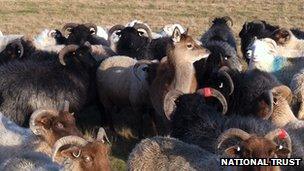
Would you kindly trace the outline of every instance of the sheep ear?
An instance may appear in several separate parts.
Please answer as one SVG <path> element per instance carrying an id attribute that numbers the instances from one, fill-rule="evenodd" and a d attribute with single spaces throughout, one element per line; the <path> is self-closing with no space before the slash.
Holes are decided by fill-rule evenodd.
<path id="1" fill-rule="evenodd" d="M 290 155 L 290 150 L 288 148 L 284 147 L 280 148 L 282 146 L 278 146 L 276 152 L 275 153 L 277 154 L 278 158 L 284 158 L 288 157 L 289 153 Z"/>
<path id="2" fill-rule="evenodd" d="M 262 93 L 257 99 L 257 114 L 260 118 L 265 119 L 267 119 L 272 115 L 273 111 L 273 96 L 272 91 L 269 90 Z"/>
<path id="3" fill-rule="evenodd" d="M 288 87 L 284 85 L 279 85 L 281 86 L 274 87 L 272 90 L 273 93 L 279 95 L 283 97 L 287 100 L 290 105 L 291 103 L 293 94 L 292 96 L 292 92 L 289 87 Z"/>
<path id="4" fill-rule="evenodd" d="M 272 39 L 275 40 L 278 45 L 283 45 L 287 43 L 290 39 L 291 38 L 291 34 L 289 30 L 284 28 L 279 29 L 275 30 L 272 34 Z"/>
<path id="5" fill-rule="evenodd" d="M 167 118 L 169 121 L 171 118 L 171 116 L 174 111 L 176 107 L 175 101 L 179 96 L 183 94 L 181 91 L 177 90 L 174 90 L 176 89 L 170 91 L 165 95 L 164 102 L 164 111 Z"/>
<path id="6" fill-rule="evenodd" d="M 232 146 L 226 149 L 225 150 L 225 154 L 226 154 L 230 157 L 236 157 L 238 155 L 240 151 L 240 147 L 237 145 L 233 146 Z"/>
<path id="7" fill-rule="evenodd" d="M 81 150 L 80 148 L 76 146 L 73 146 L 67 149 L 62 150 L 60 153 L 63 158 L 68 158 L 72 159 L 79 158 L 81 155 Z"/>
<path id="8" fill-rule="evenodd" d="M 175 27 L 175 28 L 172 35 L 172 40 L 176 43 L 180 42 L 181 38 L 181 33 L 178 27 Z"/>

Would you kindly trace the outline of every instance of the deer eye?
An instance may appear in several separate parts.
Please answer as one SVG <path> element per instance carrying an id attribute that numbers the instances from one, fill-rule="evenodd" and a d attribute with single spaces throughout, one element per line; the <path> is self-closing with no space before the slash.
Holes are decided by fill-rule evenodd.
<path id="1" fill-rule="evenodd" d="M 193 47 L 194 46 L 190 43 L 188 43 L 187 46 L 188 49 L 192 49 Z"/>
<path id="2" fill-rule="evenodd" d="M 91 162 L 92 160 L 93 159 L 89 156 L 84 156 L 83 158 L 85 162 Z"/>

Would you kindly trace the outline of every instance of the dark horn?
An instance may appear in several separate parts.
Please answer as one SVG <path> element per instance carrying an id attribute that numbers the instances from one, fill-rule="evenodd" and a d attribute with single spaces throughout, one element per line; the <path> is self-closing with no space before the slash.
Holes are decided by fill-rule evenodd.
<path id="1" fill-rule="evenodd" d="M 232 79 L 228 73 L 227 71 L 230 69 L 226 66 L 224 66 L 220 68 L 218 72 L 218 76 L 221 75 L 223 75 L 227 80 L 229 84 L 230 90 L 228 95 L 230 96 L 234 91 L 234 84 Z"/>
<path id="2" fill-rule="evenodd" d="M 231 128 L 227 130 L 220 135 L 218 139 L 218 143 L 217 148 L 220 148 L 223 142 L 232 137 L 237 137 L 243 140 L 243 141 L 248 139 L 249 137 L 250 139 L 250 134 L 240 129 L 236 128 Z"/>
<path id="3" fill-rule="evenodd" d="M 111 27 L 108 32 L 109 38 L 115 31 L 124 29 L 126 27 L 122 25 L 116 25 L 112 27 Z"/>
<path id="4" fill-rule="evenodd" d="M 64 60 L 65 55 L 69 52 L 74 51 L 76 51 L 77 50 L 79 46 L 77 45 L 68 45 L 66 46 L 60 51 L 58 57 L 59 55 L 59 60 L 61 64 L 65 66 L 66 64 Z"/>

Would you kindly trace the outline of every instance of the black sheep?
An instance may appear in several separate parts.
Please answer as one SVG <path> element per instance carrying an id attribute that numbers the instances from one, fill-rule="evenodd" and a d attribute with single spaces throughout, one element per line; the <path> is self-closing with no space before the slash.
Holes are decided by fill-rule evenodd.
<path id="1" fill-rule="evenodd" d="M 116 53 L 119 55 L 125 55 L 139 60 L 142 59 L 156 59 L 161 60 L 165 55 L 166 57 L 167 46 L 170 42 L 171 38 L 170 37 L 166 37 L 154 39 L 152 39 L 151 30 L 144 24 L 140 23 L 136 23 L 133 27 L 125 27 L 121 25 L 116 25 L 112 27 L 109 31 L 109 37 L 113 34 L 115 34 L 119 36 L 119 40 L 115 44 Z"/>
<path id="2" fill-rule="evenodd" d="M 81 45 L 85 43 L 87 40 L 90 44 L 95 45 L 102 45 L 109 46 L 108 41 L 103 38 L 97 36 L 96 34 L 97 30 L 97 26 L 95 24 L 89 23 L 82 24 L 72 23 L 68 23 L 66 24 L 65 24 L 62 30 L 64 31 L 68 31 L 69 33 L 65 41 L 65 43 L 66 45 L 73 44 Z"/>
<path id="3" fill-rule="evenodd" d="M 78 112 L 91 100 L 94 98 L 96 88 L 95 83 L 96 62 L 90 52 L 90 46 L 85 46 L 79 47 L 75 45 L 69 45 L 60 51 L 58 61 L 58 55 L 56 61 L 50 60 L 42 61 L 38 62 L 34 60 L 28 60 L 20 61 L 16 60 L 0 66 L 0 72 L 2 76 L 0 83 L 0 111 L 8 118 L 20 125 L 26 126 L 28 123 L 29 116 L 34 110 L 45 107 L 56 108 L 66 100 L 70 101 L 72 111 Z"/>
<path id="4" fill-rule="evenodd" d="M 231 70 L 226 67 L 224 67 L 219 70 L 219 72 L 213 73 L 206 85 L 214 88 L 218 90 L 223 93 L 227 101 L 228 105 L 228 109 L 227 115 L 233 114 L 250 115 L 258 116 L 265 119 L 268 119 L 272 113 L 273 109 L 273 104 L 274 100 L 273 93 L 281 93 L 283 85 L 272 75 L 266 72 L 258 70 L 252 70 L 244 72 L 240 72 L 235 70 Z"/>
<path id="5" fill-rule="evenodd" d="M 233 25 L 233 22 L 231 18 L 227 16 L 223 17 L 216 18 L 211 22 L 213 23 L 212 25 L 207 32 L 203 34 L 200 40 L 203 44 L 203 46 L 204 46 L 211 41 L 219 41 L 226 42 L 232 47 L 236 50 L 235 51 L 237 50 L 236 41 L 234 37 L 233 33 L 230 27 Z M 230 23 L 230 24 L 228 23 L 229 21 Z"/>

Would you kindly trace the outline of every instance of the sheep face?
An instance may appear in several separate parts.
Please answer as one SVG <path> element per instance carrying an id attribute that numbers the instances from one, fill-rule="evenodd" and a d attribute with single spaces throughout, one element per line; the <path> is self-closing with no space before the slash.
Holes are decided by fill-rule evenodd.
<path id="1" fill-rule="evenodd" d="M 120 31 L 115 33 L 116 34 L 119 36 L 119 40 L 117 43 L 117 53 L 122 55 L 133 56 L 132 54 L 137 52 L 141 50 L 147 46 L 150 42 L 152 40 L 148 37 L 147 32 L 141 29 L 136 29 L 133 27 L 126 27 L 126 28 Z"/>
<path id="2" fill-rule="evenodd" d="M 82 134 L 77 128 L 74 116 L 70 113 L 66 111 L 60 111 L 58 115 L 51 115 L 46 113 L 43 115 L 41 115 L 35 119 L 35 125 L 40 128 L 39 132 L 41 132 L 40 136 L 47 142 L 52 146 L 56 141 L 62 137 L 70 135 L 82 136 Z"/>
<path id="3" fill-rule="evenodd" d="M 67 30 L 70 32 L 67 37 L 66 44 L 74 44 L 81 45 L 85 43 L 85 42 L 90 40 L 91 39 L 94 34 L 95 36 L 96 30 L 94 28 L 90 27 L 88 27 L 85 25 L 80 24 L 75 27 L 68 28 Z"/>
<path id="4" fill-rule="evenodd" d="M 9 61 L 11 60 L 18 59 L 22 58 L 22 57 L 24 53 L 24 49 L 20 39 L 18 39 L 14 41 L 6 46 L 6 47 L 0 54 L 0 63 L 4 63 Z"/>
<path id="5" fill-rule="evenodd" d="M 278 52 L 277 51 L 277 45 L 275 41 L 269 38 L 264 38 L 266 39 L 260 39 L 262 40 L 257 39 L 251 44 L 247 51 L 247 59 L 249 59 L 249 69 L 253 69 L 256 68 L 264 71 L 271 72 L 280 69 L 282 64 L 282 60 L 280 63 L 280 57 L 277 57 Z"/>
<path id="6" fill-rule="evenodd" d="M 109 149 L 105 144 L 101 142 L 96 141 L 94 142 L 90 142 L 84 146 L 73 146 L 60 152 L 61 156 L 65 158 L 68 158 L 73 161 L 70 167 L 73 170 L 84 170 L 97 171 L 101 170 L 106 171 L 110 171 L 110 165 L 108 157 Z"/>

